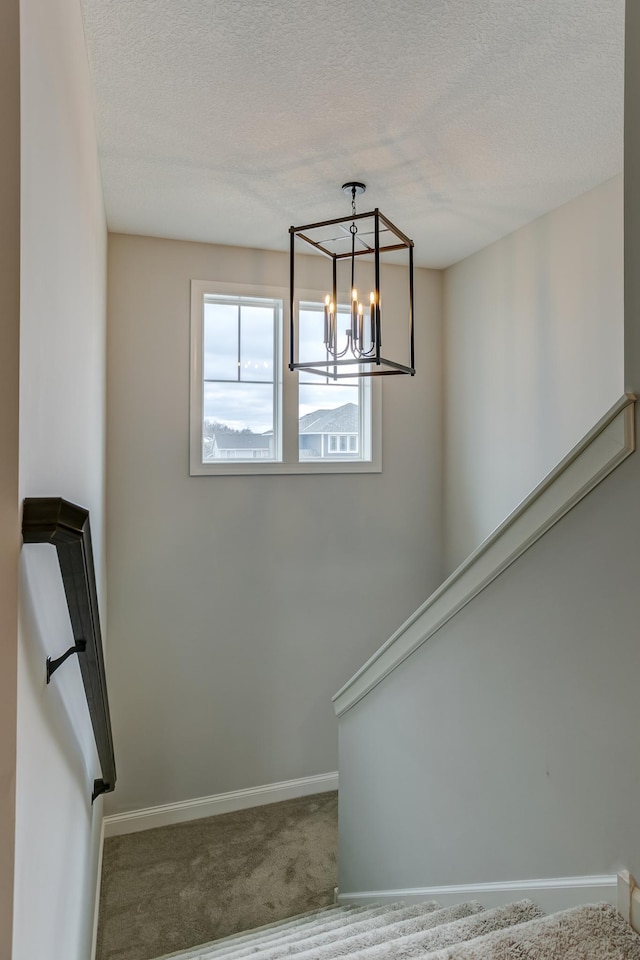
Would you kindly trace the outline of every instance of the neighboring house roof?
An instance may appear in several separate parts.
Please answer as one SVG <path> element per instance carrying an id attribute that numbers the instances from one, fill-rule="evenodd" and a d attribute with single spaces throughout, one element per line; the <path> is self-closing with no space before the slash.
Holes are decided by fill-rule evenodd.
<path id="1" fill-rule="evenodd" d="M 299 418 L 299 433 L 308 435 L 327 434 L 358 434 L 359 428 L 358 405 L 350 402 L 336 408 L 315 410 Z M 205 437 L 212 442 L 214 447 L 220 450 L 244 450 L 269 449 L 273 436 L 273 430 L 262 434 L 257 434 L 249 431 L 237 432 L 213 426 L 212 432 Z"/>
<path id="2" fill-rule="evenodd" d="M 358 413 L 358 408 L 356 404 L 350 402 L 339 407 L 332 409 L 324 409 L 313 411 L 305 415 L 299 419 L 299 434 L 353 433 L 357 434 L 359 430 Z"/>
<path id="3" fill-rule="evenodd" d="M 269 449 L 270 443 L 270 437 L 248 432 L 242 432 L 238 433 L 214 429 L 212 439 L 215 445 L 219 449 Z"/>

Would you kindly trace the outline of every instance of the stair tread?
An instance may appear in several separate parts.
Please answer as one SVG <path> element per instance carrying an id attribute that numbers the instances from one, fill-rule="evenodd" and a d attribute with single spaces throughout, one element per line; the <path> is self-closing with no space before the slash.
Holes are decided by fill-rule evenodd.
<path id="1" fill-rule="evenodd" d="M 303 937 L 281 940 L 274 944 L 257 945 L 243 960 L 278 960 L 283 957 L 294 957 L 315 958 L 316 954 L 326 957 L 338 956 L 348 949 L 347 945 L 364 942 L 368 939 L 378 941 L 388 938 L 390 929 L 409 924 L 416 929 L 436 923 L 430 919 L 443 912 L 437 903 L 432 901 L 391 911 L 380 907 L 380 913 L 346 926 L 339 925 L 329 930 L 325 930 L 315 933 L 311 930 Z M 406 917 L 406 913 L 410 908 L 413 916 Z"/>
<path id="2" fill-rule="evenodd" d="M 434 900 L 425 903 L 411 904 L 391 913 L 386 912 L 370 918 L 359 921 L 350 925 L 346 928 L 338 928 L 316 937 L 311 936 L 302 941 L 282 946 L 282 956 L 288 956 L 299 950 L 312 950 L 315 945 L 319 947 L 326 943 L 332 946 L 339 940 L 350 940 L 359 936 L 369 930 L 383 929 L 388 930 L 399 925 L 415 923 L 418 927 L 425 916 L 435 914 L 440 907 Z M 319 941 L 314 944 L 310 941 Z M 261 952 L 258 957 L 263 957 Z"/>
<path id="3" fill-rule="evenodd" d="M 340 914 L 345 915 L 359 908 L 355 908 L 351 905 L 338 905 L 334 904 L 274 921 L 252 928 L 242 930 L 214 940 L 208 941 L 204 944 L 165 954 L 153 960 L 188 960 L 192 957 L 194 950 L 201 950 L 207 948 L 222 947 L 227 944 L 231 946 L 254 939 L 262 934 L 267 935 L 307 922 L 312 923 L 322 915 L 332 914 L 336 915 Z"/>
<path id="4" fill-rule="evenodd" d="M 200 945 L 163 955 L 153 960 L 191 960 L 201 956 L 206 951 L 207 956 L 215 957 L 219 954 L 239 960 L 244 951 L 252 944 L 259 940 L 264 943 L 275 944 L 278 939 L 286 937 L 294 931 L 299 931 L 301 936 L 310 934 L 303 932 L 315 928 L 328 928 L 336 925 L 348 927 L 351 923 L 374 913 L 378 913 L 387 907 L 392 912 L 406 905 L 401 902 L 394 902 L 383 907 L 378 904 L 361 906 L 347 905 L 335 905 L 301 914 L 225 937 L 209 941 Z"/>
<path id="5" fill-rule="evenodd" d="M 516 957 L 528 960 L 549 960 L 560 957 L 564 960 L 640 960 L 640 938 L 608 902 L 573 908 L 519 924 L 515 927 L 489 933 L 466 942 L 422 955 L 423 960 L 512 960 Z"/>
<path id="6" fill-rule="evenodd" d="M 353 926 L 388 914 L 392 916 L 403 909 L 406 905 L 402 901 L 384 905 L 376 904 L 356 908 L 345 917 L 339 916 L 334 919 L 329 916 L 323 918 L 312 924 L 293 928 L 289 931 L 261 941 L 259 946 L 257 940 L 247 944 L 246 948 L 230 954 L 234 960 L 243 960 L 247 957 L 255 957 L 258 951 L 269 948 L 281 947 L 287 944 L 331 933 L 335 931 L 342 931 L 343 935 Z M 433 903 L 431 909 L 435 909 L 438 905 Z"/>
<path id="7" fill-rule="evenodd" d="M 477 901 L 439 909 L 432 904 L 408 905 L 400 902 L 380 907 L 347 909 L 334 907 L 256 928 L 237 952 L 234 936 L 168 955 L 158 960 L 303 960 L 435 960 L 549 960 L 560 957 L 564 960 L 640 960 L 640 937 L 608 903 L 602 903 L 573 908 L 547 916 L 530 900 L 524 900 L 485 911 Z"/>
<path id="8" fill-rule="evenodd" d="M 304 923 L 311 924 L 328 916 L 344 916 L 361 908 L 348 905 L 344 906 L 331 905 L 319 909 L 292 916 L 238 932 L 215 940 L 211 942 L 221 946 L 228 943 L 238 944 L 243 940 L 250 940 L 261 935 L 270 935 Z"/>
<path id="9" fill-rule="evenodd" d="M 432 929 L 449 923 L 464 916 L 470 916 L 483 910 L 480 904 L 476 902 L 461 904 L 446 908 L 433 909 L 434 903 L 421 903 L 422 914 L 414 918 L 395 920 L 395 916 L 404 914 L 404 910 L 384 912 L 385 925 L 371 927 L 365 933 L 361 929 L 361 924 L 356 924 L 357 930 L 352 937 L 350 926 L 337 932 L 343 936 L 335 939 L 328 940 L 325 934 L 320 938 L 311 937 L 295 942 L 273 944 L 262 949 L 257 945 L 255 951 L 247 956 L 252 960 L 280 960 L 285 957 L 294 960 L 332 960 L 330 958 L 359 956 L 360 952 L 375 945 L 388 950 L 392 943 L 406 939 L 405 932 L 409 930 L 415 932 L 418 924 L 422 924 L 422 930 Z M 211 960 L 211 954 L 205 949 L 194 954 L 193 960 Z"/>
<path id="10" fill-rule="evenodd" d="M 452 911 L 452 919 L 431 929 L 400 937 L 390 942 L 374 945 L 348 954 L 349 960 L 403 960 L 430 957 L 432 952 L 447 946 L 458 945 L 486 934 L 491 931 L 520 923 L 541 915 L 542 911 L 531 901 L 521 901 L 517 903 L 481 911 L 457 918 L 453 916 L 454 908 L 446 908 Z"/>
<path id="11" fill-rule="evenodd" d="M 457 905 L 428 912 L 416 918 L 397 922 L 391 922 L 383 926 L 371 929 L 333 942 L 307 946 L 306 940 L 300 946 L 300 950 L 286 955 L 292 960 L 328 960 L 358 956 L 364 951 L 378 945 L 388 951 L 395 944 L 413 934 L 418 935 L 448 924 L 453 920 L 482 911 L 481 905 L 477 902 Z M 256 960 L 277 960 L 285 954 L 270 951 L 256 954 Z"/>

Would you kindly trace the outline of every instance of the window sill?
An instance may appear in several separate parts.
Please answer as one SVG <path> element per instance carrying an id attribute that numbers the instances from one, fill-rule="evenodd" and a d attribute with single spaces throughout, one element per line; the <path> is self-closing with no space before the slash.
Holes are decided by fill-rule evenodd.
<path id="1" fill-rule="evenodd" d="M 228 476 L 303 475 L 382 473 L 382 465 L 380 461 L 323 462 L 319 461 L 286 463 L 282 462 L 257 463 L 250 461 L 246 462 L 228 462 L 197 464 L 191 466 L 190 476 Z"/>

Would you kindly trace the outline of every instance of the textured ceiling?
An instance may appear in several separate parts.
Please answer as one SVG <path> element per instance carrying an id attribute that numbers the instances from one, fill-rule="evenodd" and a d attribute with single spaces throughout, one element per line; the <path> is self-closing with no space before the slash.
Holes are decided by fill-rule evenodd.
<path id="1" fill-rule="evenodd" d="M 364 180 L 368 188 L 357 209 L 364 211 L 377 206 L 416 242 L 416 263 L 443 268 L 617 173 L 622 165 L 624 0 L 295 0 L 82 0 L 94 87 L 99 145 L 109 227 L 112 231 L 286 250 L 289 226 L 348 213 L 349 202 L 338 189 L 344 180 Z"/>

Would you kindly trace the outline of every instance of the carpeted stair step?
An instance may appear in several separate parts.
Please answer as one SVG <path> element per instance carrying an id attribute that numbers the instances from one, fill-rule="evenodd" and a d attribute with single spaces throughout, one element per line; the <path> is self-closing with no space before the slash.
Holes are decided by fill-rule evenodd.
<path id="1" fill-rule="evenodd" d="M 346 931 L 354 923 L 388 913 L 394 914 L 406 906 L 403 902 L 393 902 L 385 905 L 371 904 L 362 906 L 346 905 L 331 906 L 279 921 L 190 948 L 164 955 L 155 960 L 199 960 L 203 957 L 212 958 L 216 960 L 244 960 L 245 956 L 254 957 L 257 950 L 274 946 L 282 940 L 293 937 L 302 939 L 315 933 L 326 932 L 336 929 Z"/>
<path id="2" fill-rule="evenodd" d="M 440 909 L 434 901 L 406 906 L 394 904 L 379 908 L 378 913 L 345 925 L 339 924 L 335 929 L 318 931 L 318 925 L 314 924 L 306 927 L 304 935 L 296 939 L 284 938 L 274 941 L 256 941 L 252 952 L 244 960 L 330 960 L 360 956 L 362 952 L 379 946 L 382 956 L 393 956 L 397 944 L 411 943 L 413 935 L 425 936 L 425 932 L 456 925 L 456 921 L 484 912 L 482 907 L 477 901 Z M 189 955 L 192 960 L 227 960 L 227 954 L 213 953 L 204 946 Z M 515 916 L 511 922 L 540 915 L 536 908 L 531 905 L 528 911 Z M 454 937 L 444 936 L 433 942 L 438 946 L 456 941 Z M 468 935 L 476 936 L 478 932 L 493 929 L 485 924 Z"/>
<path id="3" fill-rule="evenodd" d="M 443 909 L 432 903 L 410 905 L 397 903 L 374 907 L 331 907 L 272 924 L 191 949 L 168 955 L 157 960 L 414 960 L 579 960 L 640 960 L 640 938 L 609 904 L 598 904 L 575 908 L 547 916 L 531 901 L 526 900 L 485 911 L 477 901 Z"/>
<path id="4" fill-rule="evenodd" d="M 329 905 L 306 913 L 289 917 L 252 928 L 236 932 L 198 946 L 187 948 L 154 958 L 154 960 L 191 960 L 194 956 L 194 951 L 207 949 L 209 950 L 229 948 L 280 932 L 284 932 L 288 929 L 312 923 L 324 915 L 331 914 L 335 917 L 339 915 L 346 915 L 360 909 L 351 905 Z"/>
<path id="5" fill-rule="evenodd" d="M 291 944 L 279 944 L 272 948 L 259 951 L 251 956 L 251 960 L 325 960 L 350 957 L 369 947 L 382 944 L 388 949 L 399 939 L 411 934 L 421 932 L 482 911 L 482 906 L 476 902 L 466 903 L 443 909 L 431 901 L 392 912 L 386 912 L 376 917 L 353 924 L 344 930 L 338 930 L 309 937 Z M 411 915 L 405 915 L 410 909 Z"/>
<path id="6" fill-rule="evenodd" d="M 627 960 L 640 960 L 640 938 L 613 907 L 606 903 L 601 903 L 574 908 L 520 924 L 505 930 L 489 933 L 464 943 L 423 954 L 423 960 L 524 960 Z"/>
<path id="7" fill-rule="evenodd" d="M 328 932 L 314 935 L 289 944 L 285 944 L 270 950 L 262 950 L 250 960 L 277 960 L 295 955 L 295 959 L 314 960 L 318 957 L 337 957 L 357 948 L 361 941 L 366 940 L 371 943 L 387 940 L 399 935 L 400 931 L 416 931 L 425 929 L 441 922 L 446 922 L 441 908 L 434 900 L 405 906 L 392 912 L 386 911 L 373 917 L 361 919 L 345 928 L 338 928 Z M 460 905 L 461 915 L 482 908 L 478 905 Z"/>
<path id="8" fill-rule="evenodd" d="M 471 915 L 456 919 L 454 915 L 457 908 L 445 908 L 451 912 L 452 919 L 427 930 L 395 938 L 387 942 L 356 951 L 348 954 L 349 960 L 408 960 L 408 958 L 424 958 L 434 951 L 446 946 L 462 943 L 493 931 L 516 925 L 543 916 L 542 912 L 532 901 L 527 900 L 487 910 L 481 910 Z"/>
<path id="9" fill-rule="evenodd" d="M 331 928 L 315 926 L 306 930 L 303 936 L 282 939 L 273 943 L 264 943 L 241 960 L 279 960 L 279 958 L 307 957 L 322 949 L 337 956 L 339 950 L 345 950 L 345 944 L 357 942 L 364 937 L 369 937 L 373 943 L 385 939 L 387 929 L 400 918 L 405 918 L 404 922 L 414 923 L 420 925 L 430 923 L 428 918 L 440 908 L 436 902 L 426 902 L 408 907 L 403 904 L 392 904 L 377 908 L 377 912 L 355 918 L 347 925 L 339 924 Z M 204 954 L 203 959 L 209 960 L 209 956 Z"/>
<path id="10" fill-rule="evenodd" d="M 329 905 L 306 913 L 289 917 L 246 930 L 237 932 L 211 942 L 213 946 L 223 948 L 227 946 L 235 945 L 286 931 L 287 929 L 313 923 L 322 920 L 330 915 L 332 919 L 366 909 L 365 907 L 358 907 L 351 905 Z M 173 957 L 181 957 L 180 953 L 167 955 Z"/>
<path id="11" fill-rule="evenodd" d="M 393 902 L 385 905 L 375 904 L 353 908 L 345 915 L 326 914 L 311 924 L 302 924 L 286 931 L 248 943 L 245 947 L 225 954 L 225 960 L 245 960 L 249 957 L 253 959 L 267 949 L 284 946 L 307 939 L 337 932 L 343 937 L 349 936 L 351 927 L 383 917 L 392 916 L 404 909 L 406 905 L 402 902 Z M 425 913 L 440 906 L 434 902 L 423 905 Z"/>

